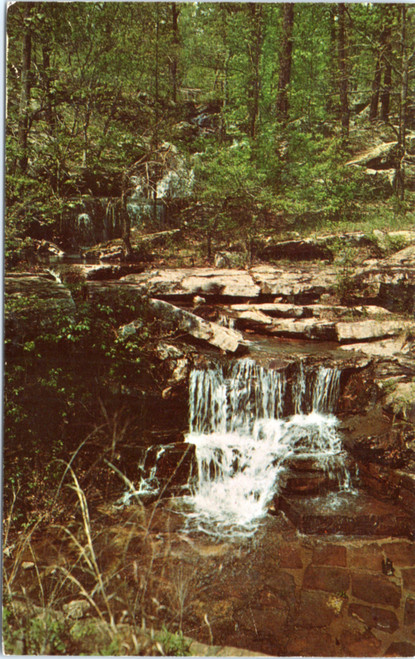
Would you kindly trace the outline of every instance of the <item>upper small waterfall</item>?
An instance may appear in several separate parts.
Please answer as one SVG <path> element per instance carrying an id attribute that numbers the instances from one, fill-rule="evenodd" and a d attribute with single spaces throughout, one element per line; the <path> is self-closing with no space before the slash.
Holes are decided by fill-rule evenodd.
<path id="1" fill-rule="evenodd" d="M 338 399 L 340 386 L 340 370 L 320 366 L 317 372 L 313 392 L 313 403 L 312 405 L 313 411 L 324 413 L 332 412 Z"/>
<path id="2" fill-rule="evenodd" d="M 207 434 L 214 432 L 232 432 L 252 433 L 256 419 L 281 418 L 286 384 L 285 373 L 274 370 L 267 370 L 250 360 L 242 360 L 235 363 L 229 376 L 225 377 L 223 367 L 219 365 L 207 370 L 195 370 L 191 373 L 189 389 L 189 401 L 190 417 L 189 424 L 191 433 Z"/>
<path id="3" fill-rule="evenodd" d="M 338 369 L 321 366 L 316 369 L 306 369 L 302 361 L 289 386 L 285 372 L 266 368 L 249 359 L 244 359 L 234 363 L 231 368 L 217 364 L 206 370 L 196 369 L 191 373 L 189 391 L 189 433 L 185 441 L 195 444 L 198 467 L 198 478 L 193 496 L 187 498 L 193 510 L 187 515 L 196 527 L 207 533 L 232 536 L 254 532 L 278 486 L 278 476 L 288 455 L 310 455 L 329 470 L 333 456 L 341 456 L 342 444 L 336 428 L 337 420 L 333 413 L 339 395 L 340 373 Z M 287 407 L 295 412 L 293 416 L 284 418 L 284 411 Z M 344 477 L 340 487 L 348 487 L 348 479 Z"/>

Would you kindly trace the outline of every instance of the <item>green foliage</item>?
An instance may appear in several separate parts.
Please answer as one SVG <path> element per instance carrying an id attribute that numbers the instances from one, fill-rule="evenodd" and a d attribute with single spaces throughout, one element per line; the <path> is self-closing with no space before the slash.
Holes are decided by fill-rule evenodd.
<path id="1" fill-rule="evenodd" d="M 12 615 L 11 610 L 6 607 L 3 610 L 3 635 L 4 647 L 7 654 L 21 654 L 36 655 L 55 654 L 62 655 L 66 653 L 65 634 L 66 631 L 64 622 L 47 613 L 33 617 Z"/>
<path id="2" fill-rule="evenodd" d="M 51 489 L 60 479 L 62 469 L 54 460 L 66 458 L 79 442 L 80 427 L 86 435 L 92 421 L 99 416 L 100 402 L 111 396 L 116 398 L 131 390 L 137 397 L 154 386 L 155 368 L 149 348 L 150 337 L 157 337 L 157 328 L 147 317 L 145 301 L 136 299 L 129 292 L 122 292 L 111 300 L 84 300 L 82 286 L 75 285 L 78 302 L 76 313 L 72 315 L 57 310 L 46 318 L 42 301 L 32 297 L 24 298 L 6 297 L 6 332 L 4 401 L 5 455 L 5 496 L 9 499 L 13 488 L 22 487 L 27 496 L 22 498 L 28 511 L 32 505 L 39 506 L 47 502 Z M 124 335 L 118 333 L 118 327 L 135 320 L 136 332 Z"/>
<path id="3" fill-rule="evenodd" d="M 342 249 L 340 254 L 336 261 L 336 263 L 338 270 L 336 278 L 336 292 L 341 302 L 346 304 L 350 303 L 350 298 L 356 288 L 356 282 L 354 277 L 355 269 L 355 251 L 353 248 L 347 247 Z"/>
<path id="4" fill-rule="evenodd" d="M 177 632 L 173 633 L 168 631 L 166 627 L 164 627 L 160 636 L 160 641 L 162 644 L 164 651 L 167 656 L 191 656 L 190 648 L 190 644 L 183 636 L 182 632 Z"/>
<path id="5" fill-rule="evenodd" d="M 276 207 L 275 200 L 271 189 L 267 186 L 265 174 L 255 166 L 251 145 L 248 139 L 239 141 L 235 140 L 233 144 L 219 149 L 208 148 L 203 154 L 198 155 L 195 168 L 196 172 L 197 188 L 195 193 L 202 212 L 198 212 L 196 219 L 199 227 L 206 232 L 208 239 L 223 240 L 224 237 L 243 240 L 248 251 L 259 230 L 271 216 Z"/>

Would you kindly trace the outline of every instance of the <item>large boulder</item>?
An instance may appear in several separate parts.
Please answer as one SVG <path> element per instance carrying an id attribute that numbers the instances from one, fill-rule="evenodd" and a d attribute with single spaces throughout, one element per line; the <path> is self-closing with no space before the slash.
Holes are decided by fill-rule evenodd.
<path id="1" fill-rule="evenodd" d="M 47 273 L 35 274 L 27 273 L 11 273 L 6 275 L 4 280 L 5 292 L 5 320 L 6 334 L 10 337 L 29 337 L 43 331 L 53 331 L 57 326 L 57 321 L 63 317 L 73 318 L 75 310 L 75 305 L 70 292 L 54 275 Z"/>
<path id="2" fill-rule="evenodd" d="M 346 165 L 352 166 L 353 165 L 363 166 L 370 169 L 379 170 L 385 170 L 393 168 L 397 162 L 398 152 L 398 146 L 397 142 L 388 142 L 380 144 L 365 151 L 346 163 Z"/>
<path id="3" fill-rule="evenodd" d="M 160 300 L 150 299 L 148 303 L 149 311 L 153 316 L 161 320 L 165 326 L 172 330 L 176 330 L 188 334 L 194 338 L 208 344 L 225 352 L 236 353 L 244 349 L 245 343 L 241 334 L 235 330 L 221 326 L 216 323 L 205 320 L 188 311 L 179 308 L 167 302 Z M 141 327 L 141 324 L 137 325 L 134 322 L 120 328 L 120 333 L 125 336 L 134 332 Z"/>
<path id="4" fill-rule="evenodd" d="M 386 308 L 396 311 L 411 312 L 415 310 L 415 245 L 410 245 L 404 249 L 397 252 L 390 257 L 377 262 L 359 270 L 353 278 L 355 286 L 353 294 L 358 298 L 363 298 Z"/>

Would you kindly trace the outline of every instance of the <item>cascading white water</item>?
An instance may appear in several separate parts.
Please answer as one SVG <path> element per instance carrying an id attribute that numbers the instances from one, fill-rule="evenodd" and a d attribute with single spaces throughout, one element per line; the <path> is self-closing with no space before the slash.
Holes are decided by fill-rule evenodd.
<path id="1" fill-rule="evenodd" d="M 198 479 L 193 496 L 185 498 L 191 505 L 191 512 L 187 515 L 192 527 L 211 534 L 232 537 L 252 534 L 265 514 L 270 500 L 278 488 L 278 476 L 288 455 L 310 455 L 328 469 L 334 456 L 342 455 L 341 441 L 336 429 L 337 419 L 332 413 L 339 393 L 340 371 L 322 366 L 314 373 L 306 374 L 302 362 L 291 388 L 292 406 L 295 412 L 294 416 L 283 419 L 287 383 L 285 373 L 266 369 L 248 358 L 235 363 L 227 377 L 223 366 L 217 365 L 207 370 L 195 370 L 191 373 L 189 390 L 190 431 L 185 441 L 195 444 L 198 467 Z M 311 387 L 311 413 L 304 414 L 307 383 Z M 347 487 L 347 478 L 342 478 L 341 487 Z"/>

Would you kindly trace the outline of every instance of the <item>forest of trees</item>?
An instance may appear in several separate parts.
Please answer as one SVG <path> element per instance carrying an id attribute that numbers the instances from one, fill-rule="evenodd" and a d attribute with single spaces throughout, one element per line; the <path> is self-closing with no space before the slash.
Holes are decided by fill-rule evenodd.
<path id="1" fill-rule="evenodd" d="M 415 127 L 414 83 L 415 53 L 414 7 L 408 4 L 185 3 L 97 2 L 91 3 L 17 2 L 8 9 L 7 116 L 7 250 L 13 250 L 20 239 L 30 235 L 59 240 L 59 217 L 74 197 L 85 195 L 116 197 L 126 193 L 123 175 L 137 163 L 158 163 L 159 145 L 166 141 L 175 144 L 196 169 L 195 193 L 180 215 L 204 230 L 209 224 L 229 232 L 235 224 L 249 235 L 262 219 L 289 217 L 296 229 L 310 217 L 318 217 L 317 225 L 354 217 L 372 199 L 380 197 L 378 188 L 366 184 L 353 168 L 343 166 L 352 152 L 368 146 L 367 130 L 378 130 L 379 141 L 396 142 L 393 160 L 395 172 L 391 204 L 405 199 L 405 167 L 411 164 L 409 132 Z"/>
<path id="2" fill-rule="evenodd" d="M 100 618 L 112 622 L 112 643 L 98 648 L 101 654 L 125 654 L 125 645 L 115 645 L 112 605 L 141 624 L 156 602 L 155 624 L 161 625 L 165 610 L 131 571 L 131 591 L 120 591 L 126 580 L 107 558 L 108 548 L 102 529 L 119 519 L 119 512 L 99 507 L 122 495 L 125 486 L 124 467 L 136 479 L 140 449 L 177 440 L 180 429 L 170 426 L 188 418 L 184 380 L 172 385 L 173 369 L 196 358 L 193 343 L 182 342 L 184 331 L 151 314 L 145 291 L 87 280 L 90 264 L 78 264 L 89 248 L 93 258 L 115 246 L 126 263 L 104 263 L 104 277 L 158 268 L 209 265 L 223 253 L 236 259 L 225 266 L 243 268 L 262 258 L 259 246 L 324 232 L 335 233 L 333 267 L 338 269 L 337 295 L 342 304 L 354 285 L 350 273 L 357 263 L 343 238 L 345 229 L 364 231 L 410 227 L 415 218 L 415 4 L 350 3 L 148 2 L 15 2 L 9 6 L 7 16 L 7 64 L 5 278 L 4 470 L 3 477 L 5 568 L 3 624 L 6 652 L 20 654 L 84 654 L 89 631 L 73 640 L 67 617 L 38 626 L 29 606 L 25 615 L 14 603 L 35 594 L 45 611 L 85 594 Z M 64 223 L 99 207 L 119 213 L 117 241 L 75 239 Z M 52 536 L 59 554 L 65 542 L 71 566 L 38 570 L 31 539 L 53 546 Z M 170 172 L 173 183 L 187 192 L 163 197 L 164 218 L 157 215 L 158 186 Z M 149 215 L 136 221 L 129 209 L 141 178 Z M 143 235 L 172 228 L 166 243 L 147 250 Z M 69 258 L 52 267 L 40 250 L 61 248 Z M 181 646 L 151 649 L 157 654 L 182 656 Z M 140 511 L 120 528 L 136 529 Z M 133 654 L 152 654 L 135 640 Z M 145 530 L 151 552 L 150 574 L 154 560 L 153 539 Z M 96 561 L 92 534 L 103 549 Z M 133 543 L 134 563 L 142 550 Z M 104 588 L 99 565 L 109 577 Z M 401 310 L 407 302 L 398 294 Z"/>

